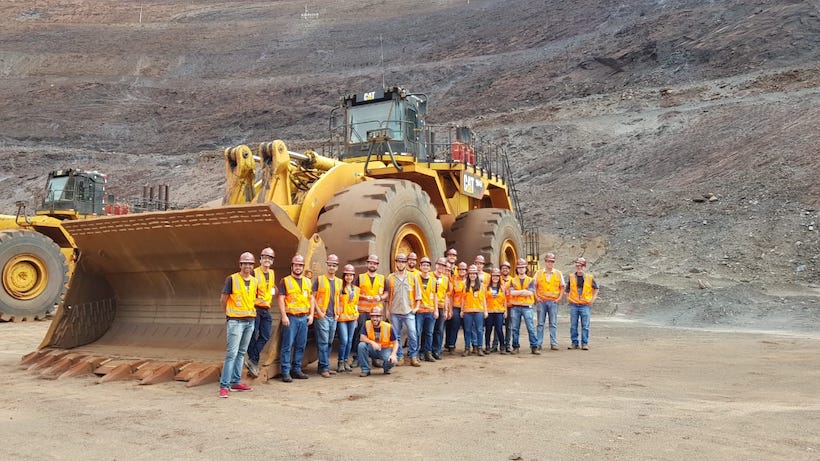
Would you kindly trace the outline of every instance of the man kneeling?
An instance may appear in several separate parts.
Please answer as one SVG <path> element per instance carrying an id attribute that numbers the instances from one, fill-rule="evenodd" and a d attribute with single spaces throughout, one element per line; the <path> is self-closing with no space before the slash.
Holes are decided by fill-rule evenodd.
<path id="1" fill-rule="evenodd" d="M 361 369 L 360 377 L 365 377 L 370 375 L 370 366 L 368 358 L 373 359 L 375 367 L 376 360 L 380 360 L 385 374 L 391 374 L 391 369 L 397 362 L 397 356 L 399 345 L 396 337 L 390 324 L 381 320 L 382 318 L 382 310 L 378 307 L 374 307 L 370 313 L 370 320 L 366 321 L 364 331 L 360 335 L 360 342 L 358 346 L 358 356 Z"/>

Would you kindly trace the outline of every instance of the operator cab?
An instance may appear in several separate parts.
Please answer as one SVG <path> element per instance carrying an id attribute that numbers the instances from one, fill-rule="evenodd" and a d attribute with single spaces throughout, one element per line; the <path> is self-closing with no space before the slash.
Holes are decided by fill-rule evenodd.
<path id="1" fill-rule="evenodd" d="M 84 171 L 72 169 L 51 171 L 46 185 L 45 196 L 41 205 L 37 210 L 37 214 L 53 216 L 62 219 L 76 219 L 81 216 L 90 215 L 104 215 L 104 208 L 105 186 L 107 179 L 105 175 L 95 171 Z"/>
<path id="2" fill-rule="evenodd" d="M 373 154 L 378 155 L 389 153 L 396 155 L 407 155 L 415 158 L 426 157 L 428 151 L 425 126 L 425 117 L 427 113 L 427 96 L 423 94 L 413 94 L 400 87 L 394 87 L 381 90 L 349 95 L 342 97 L 344 144 L 341 159 L 366 156 L 374 149 L 378 149 Z"/>

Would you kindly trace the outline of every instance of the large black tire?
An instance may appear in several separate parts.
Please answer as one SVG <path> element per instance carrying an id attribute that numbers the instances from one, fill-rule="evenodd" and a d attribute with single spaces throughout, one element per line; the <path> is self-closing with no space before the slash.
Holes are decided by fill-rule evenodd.
<path id="1" fill-rule="evenodd" d="M 3 272 L 0 290 L 0 319 L 20 321 L 38 319 L 42 318 L 56 307 L 67 289 L 68 269 L 65 258 L 56 244 L 47 237 L 37 232 L 26 230 L 0 231 L 0 268 Z"/>
<path id="2" fill-rule="evenodd" d="M 366 258 L 373 253 L 380 258 L 379 272 L 386 273 L 390 271 L 393 258 L 399 252 L 415 252 L 421 257 L 437 258 L 444 254 L 445 244 L 441 223 L 427 193 L 417 184 L 405 180 L 379 179 L 356 184 L 340 191 L 327 203 L 318 219 L 318 231 L 326 246 L 328 254 L 337 254 L 342 264 L 353 264 L 359 272 L 366 270 Z"/>
<path id="3" fill-rule="evenodd" d="M 486 261 L 486 268 L 498 268 L 503 261 L 509 261 L 514 268 L 518 258 L 524 257 L 525 253 L 521 228 L 514 214 L 510 210 L 491 208 L 473 210 L 463 213 L 456 218 L 446 235 L 448 248 L 456 248 L 460 259 L 471 265 L 477 255 L 483 255 Z"/>

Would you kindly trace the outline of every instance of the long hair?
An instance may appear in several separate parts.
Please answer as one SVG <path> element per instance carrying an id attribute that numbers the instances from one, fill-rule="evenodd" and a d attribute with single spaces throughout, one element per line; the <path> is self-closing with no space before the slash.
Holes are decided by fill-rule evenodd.
<path id="1" fill-rule="evenodd" d="M 470 291 L 474 292 L 480 290 L 481 285 L 481 281 L 476 273 L 475 284 L 473 284 L 472 278 L 471 280 L 468 273 L 465 288 L 465 292 L 470 292 Z"/>

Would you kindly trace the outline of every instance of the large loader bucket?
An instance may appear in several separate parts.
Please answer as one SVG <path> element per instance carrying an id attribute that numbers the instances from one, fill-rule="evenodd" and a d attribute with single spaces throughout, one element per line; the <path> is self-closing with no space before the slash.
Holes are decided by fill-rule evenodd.
<path id="1" fill-rule="evenodd" d="M 178 211 L 156 212 L 65 223 L 65 227 L 74 238 L 80 251 L 79 260 L 64 302 L 40 347 L 42 351 L 77 348 L 71 352 L 82 352 L 85 357 L 114 357 L 133 360 L 130 366 L 133 372 L 145 359 L 187 364 L 204 362 L 220 365 L 225 353 L 225 315 L 220 305 L 220 295 L 227 276 L 238 270 L 238 255 L 247 250 L 258 256 L 261 249 L 270 246 L 276 251 L 275 268 L 277 279 L 289 273 L 291 257 L 298 252 L 306 256 L 309 269 L 318 270 L 317 261 L 325 261 L 324 249 L 317 235 L 309 239 L 302 236 L 289 216 L 277 205 L 240 205 Z M 272 310 L 278 320 L 278 309 Z"/>

